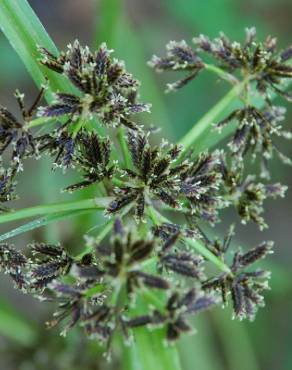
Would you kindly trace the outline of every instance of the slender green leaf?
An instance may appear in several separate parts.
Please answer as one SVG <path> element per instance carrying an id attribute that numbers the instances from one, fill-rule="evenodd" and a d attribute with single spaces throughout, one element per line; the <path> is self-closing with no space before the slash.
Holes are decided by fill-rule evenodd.
<path id="1" fill-rule="evenodd" d="M 12 230 L 4 234 L 0 235 L 0 242 L 11 238 L 16 236 L 36 229 L 50 224 L 56 222 L 73 217 L 82 215 L 86 213 L 94 211 L 94 209 L 89 209 L 91 210 L 79 210 L 59 213 L 55 214 L 51 214 L 38 219 L 34 220 Z"/>
<path id="2" fill-rule="evenodd" d="M 47 98 L 52 99 L 52 90 L 65 90 L 69 91 L 73 89 L 73 87 L 65 77 L 56 74 L 40 64 L 39 62 L 40 54 L 38 50 L 38 46 L 42 46 L 45 47 L 53 53 L 57 54 L 58 52 L 56 47 L 36 15 L 26 0 L 0 0 L 0 25 L 1 29 L 21 59 L 37 85 L 39 88 L 45 81 L 45 75 L 50 79 L 50 88 L 47 94 Z"/>
<path id="3" fill-rule="evenodd" d="M 63 213 L 67 211 L 86 210 L 92 209 L 99 210 L 104 210 L 110 202 L 110 198 L 95 198 L 80 200 L 69 202 L 58 203 L 43 205 L 36 206 L 8 212 L 0 215 L 0 224 L 8 222 L 36 216 L 48 215 L 52 214 Z"/>

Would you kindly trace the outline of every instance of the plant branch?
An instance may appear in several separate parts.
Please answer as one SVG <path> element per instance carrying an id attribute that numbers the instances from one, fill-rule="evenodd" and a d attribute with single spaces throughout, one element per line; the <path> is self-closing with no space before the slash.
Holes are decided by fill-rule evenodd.
<path id="1" fill-rule="evenodd" d="M 233 87 L 221 100 L 200 119 L 193 127 L 179 142 L 179 144 L 183 145 L 183 150 L 181 158 L 191 149 L 196 153 L 202 149 L 207 149 L 202 146 L 202 138 L 205 138 L 206 136 L 210 136 L 210 132 L 213 124 L 221 113 L 229 106 L 231 102 L 235 100 L 245 88 L 247 81 L 248 80 L 244 80 Z M 215 136 L 216 143 L 221 140 L 220 138 L 220 134 L 212 133 L 213 141 Z M 200 143 L 200 145 L 197 144 Z"/>

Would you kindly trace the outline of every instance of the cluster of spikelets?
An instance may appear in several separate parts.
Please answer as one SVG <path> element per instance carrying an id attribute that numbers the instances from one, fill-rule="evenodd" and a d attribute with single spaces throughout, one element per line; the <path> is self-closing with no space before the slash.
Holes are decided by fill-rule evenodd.
<path id="1" fill-rule="evenodd" d="M 153 229 L 153 235 L 143 239 L 138 238 L 132 230 L 124 228 L 118 217 L 114 224 L 111 242 L 102 246 L 91 241 L 92 252 L 77 258 L 72 257 L 62 246 L 42 243 L 34 243 L 26 247 L 31 256 L 27 257 L 9 244 L 0 244 L 0 266 L 4 272 L 10 275 L 18 289 L 36 296 L 45 301 L 57 301 L 59 308 L 52 321 L 47 323 L 51 327 L 65 321 L 63 335 L 79 321 L 89 336 L 109 345 L 114 331 L 121 329 L 127 341 L 131 338 L 131 329 L 141 326 L 157 327 L 166 326 L 166 340 L 171 341 L 178 339 L 181 333 L 192 331 L 186 318 L 221 302 L 226 303 L 231 296 L 235 317 L 253 319 L 258 306 L 263 306 L 262 290 L 267 289 L 268 272 L 263 270 L 249 270 L 248 267 L 271 252 L 272 242 L 265 242 L 244 253 L 239 250 L 235 252 L 228 271 L 213 277 L 207 277 L 204 268 L 204 259 L 189 249 L 183 242 L 184 237 L 197 239 L 197 233 L 190 229 L 183 229 L 178 225 L 163 223 Z M 223 243 L 208 241 L 209 248 L 216 255 L 224 260 L 230 241 L 230 234 Z M 142 310 L 137 314 L 136 306 L 144 302 Z M 151 291 L 164 292 L 159 298 Z M 222 296 L 222 301 L 217 294 L 217 290 Z M 70 275 L 70 279 L 65 278 Z"/>
<path id="2" fill-rule="evenodd" d="M 12 245 L 0 244 L 0 268 L 12 278 L 17 288 L 43 300 L 56 301 L 59 308 L 49 326 L 64 322 L 64 333 L 77 323 L 81 324 L 89 336 L 98 339 L 109 347 L 114 333 L 120 329 L 126 339 L 130 340 L 133 327 L 164 327 L 167 341 L 177 340 L 181 333 L 192 331 L 187 320 L 189 316 L 231 300 L 235 317 L 253 319 L 258 307 L 264 305 L 262 291 L 268 287 L 269 272 L 249 267 L 271 252 L 272 242 L 264 242 L 246 252 L 237 249 L 230 258 L 229 248 L 233 228 L 222 242 L 206 235 L 205 225 L 213 225 L 221 219 L 221 210 L 231 206 L 235 207 L 243 223 L 254 220 L 261 229 L 267 226 L 262 216 L 265 198 L 283 196 L 287 188 L 278 183 L 266 183 L 268 176 L 267 162 L 275 152 L 287 163 L 291 161 L 277 149 L 274 137 L 290 138 L 291 134 L 283 130 L 280 123 L 284 118 L 285 109 L 272 105 L 270 91 L 291 100 L 291 95 L 283 90 L 284 80 L 292 77 L 292 68 L 288 63 L 292 56 L 292 48 L 277 53 L 275 39 L 269 37 L 262 43 L 256 41 L 254 29 L 247 30 L 246 41 L 242 44 L 232 42 L 223 35 L 212 41 L 204 36 L 194 39 L 195 47 L 191 48 L 184 42 L 169 42 L 166 57 L 154 57 L 150 63 L 158 71 L 183 71 L 188 74 L 185 78 L 168 86 L 169 91 L 182 87 L 209 66 L 201 59 L 204 53 L 211 55 L 221 76 L 234 84 L 244 84 L 243 92 L 239 97 L 242 101 L 242 107 L 235 110 L 215 126 L 220 129 L 232 121 L 236 121 L 236 127 L 225 151 L 204 152 L 196 156 L 182 147 L 162 141 L 157 145 L 153 145 L 152 132 L 135 121 L 137 113 L 149 112 L 150 106 L 139 101 L 139 82 L 126 70 L 123 63 L 111 57 L 111 51 L 103 45 L 94 53 L 76 41 L 57 57 L 41 47 L 42 64 L 58 74 L 65 76 L 72 83 L 75 93 L 55 92 L 55 101 L 44 107 L 39 107 L 46 88 L 42 89 L 31 107 L 25 108 L 23 94 L 15 93 L 23 120 L 18 119 L 5 108 L 0 106 L 0 152 L 8 163 L 1 166 L 0 179 L 0 199 L 2 212 L 8 211 L 5 203 L 15 198 L 16 178 L 26 158 L 38 158 L 45 154 L 53 157 L 54 167 L 75 168 L 79 171 L 81 180 L 62 189 L 71 192 L 102 183 L 109 199 L 105 211 L 112 224 L 112 237 L 104 243 L 91 239 L 86 242 L 88 253 L 75 257 L 59 245 L 36 243 L 27 246 L 27 256 L 17 251 Z M 262 170 L 260 175 L 247 174 L 246 159 L 251 154 L 255 162 L 259 156 Z M 35 122 L 40 119 L 53 121 L 55 126 L 39 136 L 33 129 Z M 264 101 L 263 109 L 252 105 L 250 95 L 257 92 Z M 215 260 L 220 271 L 211 275 L 205 266 Z M 121 151 L 126 158 L 117 160 Z M 119 131 L 119 143 L 113 140 Z M 167 210 L 171 220 L 164 217 Z"/>

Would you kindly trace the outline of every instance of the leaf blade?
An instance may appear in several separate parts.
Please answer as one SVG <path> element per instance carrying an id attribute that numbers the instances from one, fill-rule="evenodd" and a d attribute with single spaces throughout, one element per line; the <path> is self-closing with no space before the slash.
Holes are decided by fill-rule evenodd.
<path id="1" fill-rule="evenodd" d="M 73 87 L 65 77 L 58 75 L 44 67 L 39 62 L 40 54 L 37 46 L 45 47 L 55 54 L 59 53 L 55 45 L 47 33 L 42 24 L 26 0 L 19 1 L 15 0 L 2 0 L 0 3 L 0 26 L 2 31 L 12 46 L 23 62 L 27 70 L 34 80 L 39 89 L 45 81 L 45 75 L 50 79 L 50 87 L 46 95 L 46 96 L 50 101 L 53 97 L 52 90 L 65 90 L 72 91 Z"/>
<path id="2" fill-rule="evenodd" d="M 66 211 L 86 210 L 93 209 L 100 210 L 104 210 L 110 202 L 111 198 L 107 197 L 102 198 L 93 198 L 80 200 L 69 202 L 65 202 L 49 204 L 25 208 L 19 210 L 13 211 L 0 215 L 0 224 L 32 217 L 37 216 L 48 215 L 58 213 L 62 213 Z"/>

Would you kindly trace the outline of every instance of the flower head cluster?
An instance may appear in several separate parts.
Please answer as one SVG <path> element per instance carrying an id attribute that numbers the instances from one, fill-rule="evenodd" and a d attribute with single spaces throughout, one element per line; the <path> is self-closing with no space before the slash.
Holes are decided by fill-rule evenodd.
<path id="1" fill-rule="evenodd" d="M 115 59 L 112 59 L 110 55 L 112 51 L 107 48 L 103 43 L 96 52 L 92 53 L 88 47 L 82 47 L 77 40 L 68 46 L 67 52 L 62 52 L 59 56 L 55 56 L 47 50 L 43 48 L 40 49 L 43 56 L 42 63 L 50 69 L 58 73 L 65 75 L 79 92 L 79 94 L 60 93 L 56 93 L 56 101 L 52 104 L 40 110 L 40 115 L 51 117 L 67 116 L 69 123 L 75 122 L 79 120 L 85 121 L 84 124 L 94 116 L 101 122 L 106 125 L 115 126 L 120 124 L 136 130 L 136 124 L 130 119 L 131 115 L 149 111 L 149 105 L 141 103 L 137 101 L 137 91 L 139 84 L 125 69 L 123 63 Z"/>
<path id="2" fill-rule="evenodd" d="M 217 153 L 211 154 L 202 154 L 198 157 L 181 163 L 177 163 L 181 148 L 176 145 L 169 145 L 165 143 L 159 147 L 157 146 L 151 146 L 147 135 L 137 132 L 128 132 L 128 144 L 133 164 L 134 169 L 128 168 L 124 169 L 126 175 L 130 180 L 121 187 L 116 190 L 116 196 L 109 206 L 108 213 L 115 213 L 131 203 L 136 205 L 135 212 L 138 219 L 140 219 L 144 216 L 145 206 L 151 204 L 152 200 L 158 199 L 167 206 L 174 209 L 180 209 L 184 203 L 189 208 L 187 212 L 209 221 L 214 221 L 215 215 L 221 200 L 219 192 L 221 177 L 220 172 L 215 170 L 219 163 L 219 157 Z"/>
<path id="3" fill-rule="evenodd" d="M 217 128 L 221 130 L 226 125 L 230 123 L 231 121 L 236 120 L 238 124 L 233 137 L 229 144 L 229 148 L 234 155 L 242 159 L 250 150 L 254 158 L 258 155 L 262 157 L 263 170 L 266 166 L 265 163 L 272 158 L 274 151 L 284 163 L 291 164 L 291 160 L 284 155 L 277 147 L 273 140 L 273 136 L 283 137 L 290 140 L 292 136 L 291 132 L 284 131 L 280 123 L 284 119 L 285 109 L 281 107 L 273 106 L 267 108 L 267 110 L 262 111 L 255 107 L 250 105 L 243 108 L 235 110 L 224 119 L 217 124 Z M 266 168 L 262 175 L 265 176 L 269 176 Z"/>
<path id="4" fill-rule="evenodd" d="M 13 146 L 12 153 L 12 161 L 17 170 L 22 169 L 22 159 L 31 156 L 37 155 L 37 150 L 33 136 L 28 127 L 28 125 L 35 115 L 38 105 L 42 98 L 46 87 L 43 87 L 30 108 L 26 109 L 24 105 L 24 95 L 17 90 L 15 94 L 22 116 L 22 120 L 19 120 L 4 107 L 0 107 L 0 156 L 12 145 Z"/>
<path id="5" fill-rule="evenodd" d="M 272 253 L 273 242 L 264 242 L 244 253 L 240 250 L 234 253 L 233 259 L 230 268 L 230 273 L 223 273 L 218 277 L 207 279 L 203 284 L 203 289 L 206 291 L 218 290 L 222 295 L 222 299 L 223 303 L 227 303 L 228 298 L 230 295 L 232 301 L 234 316 L 240 319 L 247 318 L 250 320 L 254 319 L 258 307 L 264 306 L 263 296 L 261 295 L 262 291 L 269 288 L 268 281 L 270 277 L 270 272 L 263 270 L 256 270 L 250 271 L 249 268 L 254 263 Z M 225 255 L 230 244 L 231 235 L 229 234 L 225 240 L 225 243 L 218 243 L 218 241 L 212 246 L 219 255 L 223 256 Z"/>
<path id="6" fill-rule="evenodd" d="M 221 164 L 222 178 L 225 185 L 225 190 L 226 197 L 236 209 L 240 217 L 243 224 L 252 221 L 258 224 L 259 228 L 263 229 L 268 227 L 262 215 L 264 211 L 264 201 L 269 198 L 275 199 L 279 197 L 283 198 L 287 190 L 287 186 L 277 183 L 266 183 L 258 182 L 255 175 L 249 175 L 245 178 L 244 178 L 242 169 L 235 165 L 228 166 L 226 162 L 222 159 Z"/>
<path id="7" fill-rule="evenodd" d="M 169 42 L 166 47 L 167 51 L 166 57 L 158 57 L 154 55 L 151 60 L 148 64 L 152 67 L 158 72 L 167 71 L 182 71 L 187 72 L 187 77 L 184 78 L 174 83 L 167 85 L 167 91 L 176 90 L 184 86 L 189 82 L 195 78 L 200 71 L 204 66 L 203 62 L 196 52 L 183 40 L 179 42 L 173 41 Z"/>
<path id="8" fill-rule="evenodd" d="M 291 139 L 291 132 L 283 130 L 281 122 L 284 118 L 285 109 L 272 105 L 270 92 L 278 94 L 291 102 L 291 92 L 287 92 L 282 87 L 286 80 L 292 79 L 292 67 L 289 63 L 292 57 L 292 50 L 291 46 L 282 51 L 277 51 L 277 42 L 275 38 L 269 37 L 263 42 L 257 41 L 255 28 L 246 29 L 246 38 L 244 42 L 231 41 L 223 33 L 212 41 L 205 34 L 193 39 L 195 46 L 193 49 L 184 42 L 170 42 L 167 46 L 168 53 L 166 57 L 159 58 L 155 55 L 150 63 L 157 71 L 183 69 L 191 71 L 190 76 L 170 86 L 181 87 L 194 78 L 201 69 L 214 71 L 220 77 L 234 84 L 239 88 L 240 78 L 242 78 L 241 84 L 243 88 L 241 96 L 244 106 L 231 112 L 227 117 L 220 121 L 216 126 L 220 129 L 233 121 L 237 121 L 237 127 L 229 144 L 232 154 L 237 156 L 237 160 L 241 161 L 248 152 L 252 152 L 253 156 L 261 156 L 263 160 L 263 167 L 266 167 L 267 160 L 271 158 L 274 152 L 286 163 L 292 164 L 290 160 L 280 152 L 274 140 L 276 136 Z M 263 101 L 263 106 L 257 107 L 251 103 L 251 98 L 256 92 Z M 202 61 L 204 53 L 210 55 L 215 61 L 215 65 L 211 65 Z M 184 63 L 176 62 L 178 58 L 184 59 Z M 268 175 L 267 168 L 263 174 Z"/>
<path id="9" fill-rule="evenodd" d="M 230 292 L 237 317 L 253 319 L 257 307 L 263 305 L 263 299 L 259 292 L 267 286 L 261 281 L 267 278 L 267 274 L 259 270 L 252 272 L 245 271 L 248 266 L 270 253 L 272 244 L 268 241 L 245 253 L 236 252 L 229 273 L 224 273 L 215 278 L 207 278 L 204 268 L 205 262 L 203 258 L 193 251 L 187 249 L 183 242 L 184 238 L 199 239 L 196 231 L 177 225 L 164 223 L 155 228 L 155 234 L 160 238 L 154 238 L 149 235 L 143 239 L 136 238 L 132 230 L 127 230 L 119 219 L 115 219 L 112 240 L 103 244 L 96 243 L 94 239 L 88 242 L 92 251 L 79 257 L 72 257 L 62 246 L 43 243 L 34 243 L 28 246 L 30 257 L 26 257 L 12 246 L 5 244 L 0 245 L 0 267 L 13 278 L 18 288 L 26 292 L 32 292 L 42 300 L 56 300 L 60 308 L 48 323 L 50 327 L 63 323 L 63 334 L 78 323 L 82 324 L 87 335 L 109 345 L 115 332 L 120 330 L 129 340 L 131 330 L 139 326 L 164 327 L 167 340 L 172 341 L 178 339 L 182 333 L 191 331 L 191 326 L 186 320 L 189 316 L 205 310 L 219 303 L 221 294 L 225 303 Z M 215 254 L 224 258 L 231 238 L 223 244 L 210 242 L 207 246 Z M 149 302 L 142 313 L 136 306 L 140 299 Z M 156 255 L 158 255 L 157 273 L 155 271 Z"/>
<path id="10" fill-rule="evenodd" d="M 285 92 L 278 86 L 282 84 L 284 79 L 288 79 L 292 78 L 292 67 L 287 63 L 292 57 L 292 50 L 291 46 L 284 50 L 280 51 L 277 50 L 277 39 L 269 36 L 262 42 L 256 41 L 256 28 L 246 29 L 246 36 L 245 40 L 242 44 L 231 40 L 223 34 L 213 40 L 203 35 L 192 39 L 199 51 L 205 52 L 210 55 L 225 69 L 232 72 L 241 70 L 242 74 L 250 76 L 251 80 L 255 81 L 257 90 L 268 97 L 268 94 L 270 90 L 285 97 L 286 99 L 291 100 L 291 94 Z"/>
<path id="11" fill-rule="evenodd" d="M 180 192 L 180 174 L 186 170 L 188 164 L 175 165 L 174 161 L 178 156 L 180 152 L 180 148 L 176 145 L 170 146 L 165 145 L 152 147 L 149 142 L 148 136 L 142 133 L 128 132 L 128 144 L 133 164 L 134 169 L 125 168 L 125 173 L 131 180 L 121 188 L 117 189 L 117 194 L 115 198 L 108 208 L 108 213 L 114 213 L 120 210 L 129 204 L 134 202 L 136 205 L 136 216 L 141 219 L 144 215 L 145 205 L 149 204 L 149 199 L 154 197 L 160 200 L 168 206 L 176 209 L 180 207 L 177 197 Z"/>
<path id="12" fill-rule="evenodd" d="M 16 94 L 23 118 L 21 122 L 5 108 L 0 108 L 0 156 L 12 145 L 12 154 L 8 165 L 0 166 L 0 211 L 6 211 L 5 203 L 15 198 L 16 175 L 27 157 L 37 158 L 44 154 L 50 155 L 56 167 L 77 169 L 81 179 L 62 190 L 70 193 L 92 185 L 96 198 L 84 200 L 84 211 L 103 209 L 109 219 L 97 237 L 88 238 L 83 251 L 75 257 L 60 244 L 34 243 L 27 246 L 25 255 L 16 250 L 14 246 L 6 243 L 0 244 L 0 269 L 11 277 L 17 288 L 46 301 L 55 301 L 59 308 L 47 326 L 63 325 L 63 334 L 79 323 L 90 338 L 95 338 L 109 349 L 114 334 L 120 331 L 128 341 L 136 327 L 162 327 L 167 341 L 173 341 L 192 329 L 188 318 L 221 302 L 226 303 L 231 298 L 235 317 L 253 319 L 258 308 L 263 305 L 262 291 L 267 288 L 268 272 L 261 270 L 249 270 L 253 264 L 271 253 L 272 242 L 264 242 L 244 253 L 238 248 L 230 263 L 228 256 L 233 227 L 224 240 L 210 238 L 205 230 L 206 223 L 213 225 L 222 219 L 222 209 L 234 205 L 243 223 L 255 221 L 261 229 L 267 226 L 262 216 L 265 199 L 285 196 L 286 187 L 278 183 L 268 184 L 249 174 L 250 169 L 246 164 L 249 152 L 256 159 L 261 157 L 262 175 L 267 176 L 267 161 L 275 152 L 286 162 L 291 162 L 279 150 L 273 138 L 277 136 L 290 138 L 291 134 L 282 129 L 284 110 L 271 104 L 270 89 L 289 98 L 282 88 L 283 78 L 291 78 L 291 68 L 287 62 L 292 56 L 291 48 L 278 54 L 274 38 L 268 38 L 264 43 L 256 42 L 254 29 L 248 31 L 244 44 L 232 42 L 223 35 L 212 41 L 203 35 L 193 41 L 198 46 L 194 50 L 184 42 L 171 42 L 167 47 L 167 56 L 162 58 L 153 57 L 151 64 L 157 71 L 184 71 L 188 77 L 168 86 L 172 90 L 182 87 L 196 76 L 202 69 L 214 71 L 237 86 L 231 91 L 243 104 L 216 125 L 219 129 L 236 120 L 236 126 L 228 146 L 229 150 L 207 148 L 196 156 L 191 145 L 185 147 L 157 139 L 150 140 L 150 131 L 135 123 L 132 116 L 149 110 L 149 106 L 139 102 L 139 83 L 125 69 L 123 63 L 111 57 L 111 51 L 103 44 L 94 53 L 76 41 L 57 56 L 42 48 L 42 64 L 71 81 L 71 90 L 55 92 L 56 101 L 40 109 L 43 88 L 30 109 L 24 109 L 22 94 Z M 203 52 L 210 54 L 219 64 L 211 67 L 200 57 Z M 83 200 L 69 203 L 65 209 L 82 210 Z M 253 105 L 253 94 L 259 92 L 266 106 Z M 44 124 L 42 134 L 34 134 L 33 127 Z M 208 132 L 199 122 L 199 138 Z M 35 119 L 37 109 L 41 117 Z M 212 262 L 217 268 L 209 268 Z"/>

